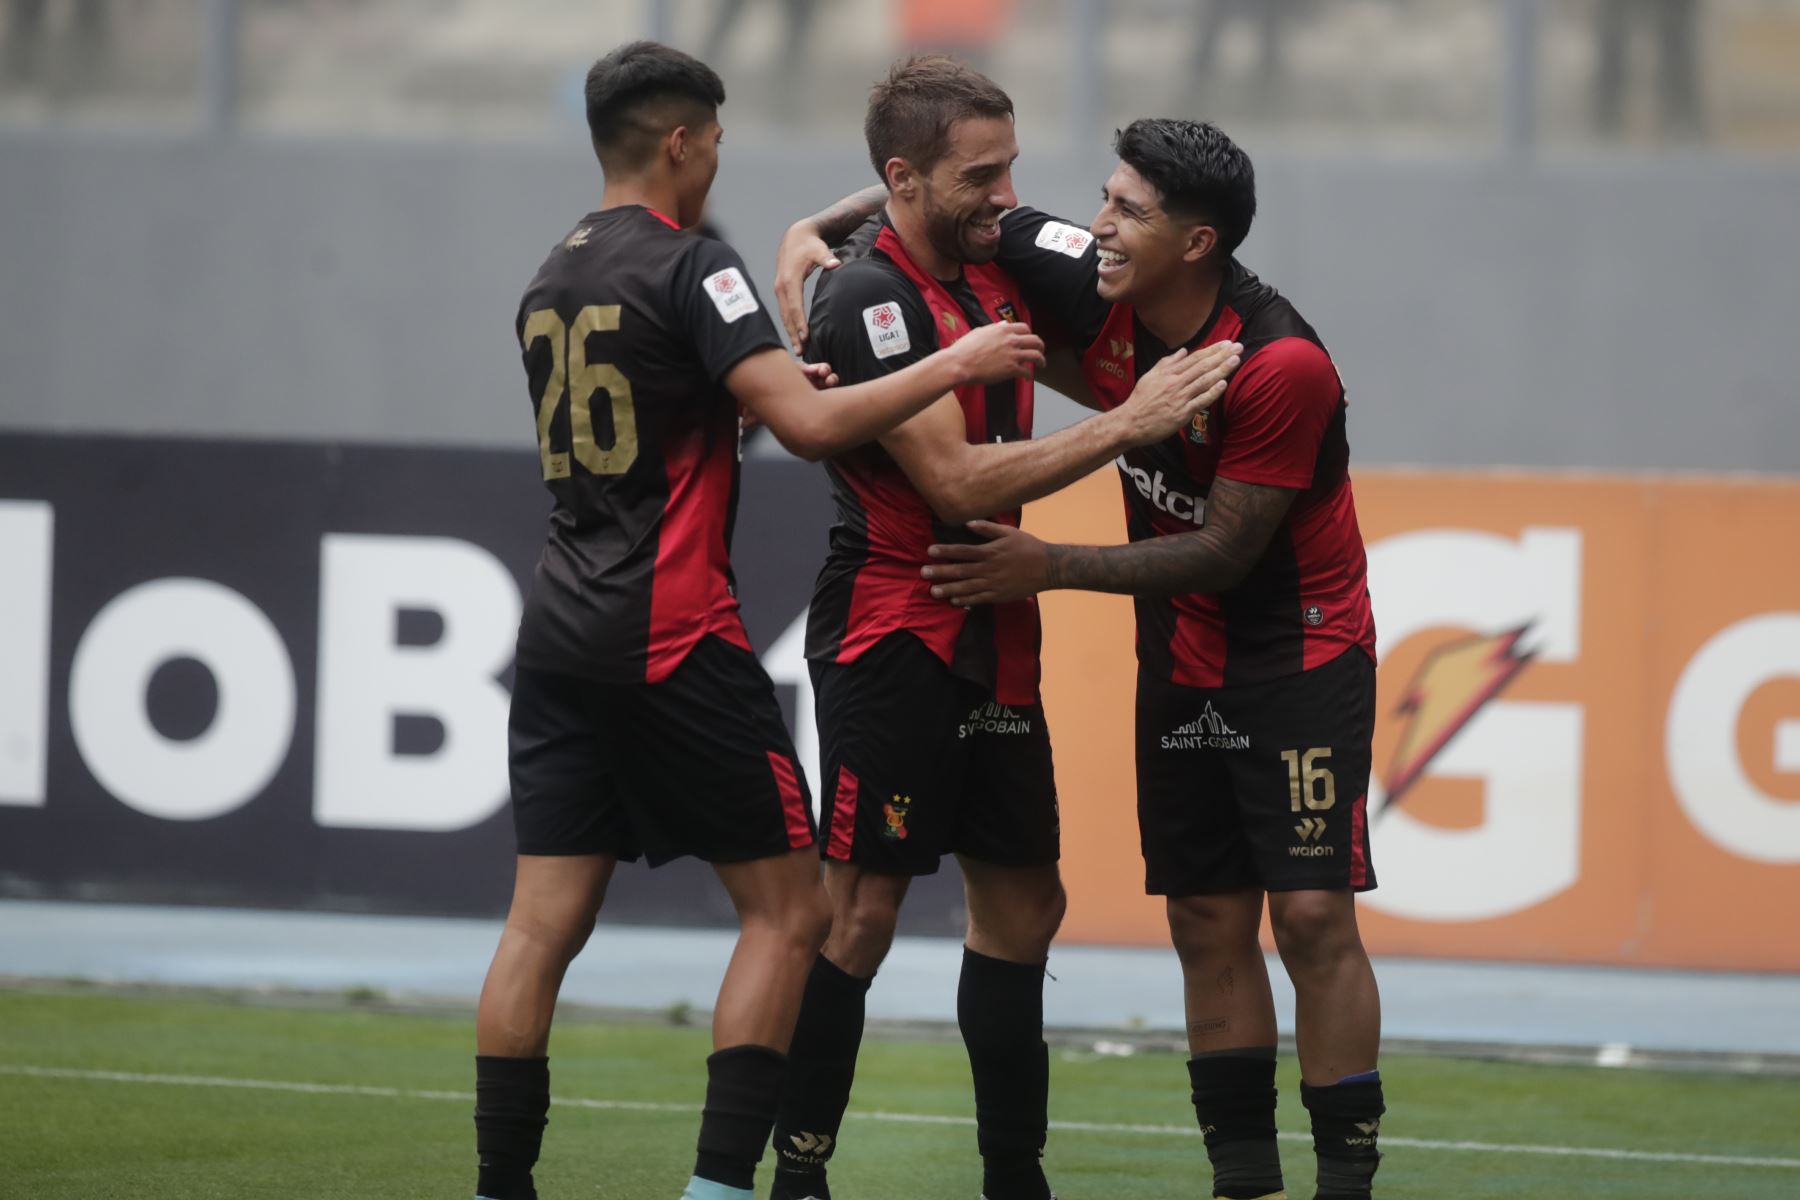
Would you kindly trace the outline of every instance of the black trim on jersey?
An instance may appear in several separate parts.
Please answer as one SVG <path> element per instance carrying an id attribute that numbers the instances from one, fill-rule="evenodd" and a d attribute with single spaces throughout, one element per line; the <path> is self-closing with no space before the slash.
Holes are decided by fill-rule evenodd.
<path id="1" fill-rule="evenodd" d="M 1284 522 L 1276 532 L 1248 579 L 1238 587 L 1217 596 L 1226 634 L 1224 686 L 1258 682 L 1304 670 L 1305 636 L 1300 603 L 1300 578 L 1290 522 Z"/>
<path id="2" fill-rule="evenodd" d="M 1050 348 L 1090 346 L 1110 316 L 1111 304 L 1098 297 L 1098 250 L 1091 241 L 1078 258 L 1035 245 L 1041 227 L 1052 222 L 1078 229 L 1087 228 L 1024 205 L 1007 212 L 1001 219 L 1001 246 L 995 262 L 1020 287 L 1031 310 L 1035 331 L 1044 337 Z"/>

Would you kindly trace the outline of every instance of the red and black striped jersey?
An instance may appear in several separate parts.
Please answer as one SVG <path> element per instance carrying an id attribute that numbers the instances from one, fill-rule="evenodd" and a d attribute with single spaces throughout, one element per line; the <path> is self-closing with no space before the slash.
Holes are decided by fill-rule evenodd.
<path id="1" fill-rule="evenodd" d="M 851 662 L 887 635 L 903 630 L 917 636 L 958 676 L 992 689 L 1001 704 L 1030 704 L 1038 699 L 1041 628 L 1035 599 L 969 611 L 932 598 L 920 572 L 932 543 L 979 541 L 967 529 L 941 522 L 895 460 L 877 443 L 835 457 L 827 463 L 838 517 L 809 612 L 806 654 L 815 661 Z M 935 280 L 912 261 L 884 214 L 867 223 L 837 254 L 843 265 L 823 276 L 813 299 L 807 357 L 829 363 L 847 385 L 866 381 L 917 362 L 978 326 L 1001 320 L 1030 320 L 1014 282 L 992 265 L 968 265 L 954 283 Z M 969 443 L 1010 442 L 1031 436 L 1033 384 L 1026 379 L 957 389 Z M 991 517 L 996 522 L 1018 526 L 1017 509 Z"/>
<path id="2" fill-rule="evenodd" d="M 708 633 L 748 649 L 728 555 L 739 477 L 737 405 L 721 381 L 748 354 L 782 344 L 737 254 L 722 243 L 687 233 L 650 208 L 626 206 L 589 214 L 551 251 L 521 300 L 516 324 L 536 420 L 543 475 L 553 499 L 548 538 L 523 612 L 516 657 L 522 666 L 621 682 L 661 682 Z"/>
<path id="3" fill-rule="evenodd" d="M 1373 656 L 1376 638 L 1362 541 L 1348 468 L 1347 401 L 1337 370 L 1318 335 L 1285 298 L 1233 259 L 1216 306 L 1188 348 L 1229 340 L 1244 344 L 1243 360 L 1221 400 L 1173 438 L 1125 454 L 1118 461 L 1131 540 L 1193 531 L 1205 523 L 1206 500 L 1216 477 L 1299 492 L 1264 554 L 1244 581 L 1227 593 L 1136 598 L 1139 660 L 1146 669 L 1171 682 L 1200 688 L 1263 682 L 1322 665 L 1355 648 Z M 1097 296 L 1097 254 L 1089 231 L 1022 207 L 1003 218 L 1000 262 L 1018 280 L 1056 341 L 1079 352 L 1085 377 L 1104 408 L 1117 407 L 1129 396 L 1139 375 L 1172 351 L 1143 326 L 1129 305 L 1111 305 Z"/>

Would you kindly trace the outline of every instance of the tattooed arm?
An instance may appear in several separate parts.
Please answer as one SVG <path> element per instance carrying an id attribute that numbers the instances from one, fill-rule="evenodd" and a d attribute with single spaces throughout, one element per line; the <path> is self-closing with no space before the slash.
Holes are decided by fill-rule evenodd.
<path id="1" fill-rule="evenodd" d="M 1241 583 L 1261 557 L 1297 495 L 1295 490 L 1218 478 L 1212 487 L 1204 527 L 1194 532 L 1161 536 L 1128 544 L 1102 547 L 1047 544 L 1021 531 L 985 522 L 971 523 L 971 529 L 993 540 L 979 545 L 938 545 L 931 548 L 934 564 L 923 569 L 924 577 L 933 582 L 932 594 L 962 607 L 1011 601 L 1046 590 L 1061 588 L 1154 597 L 1227 591 Z"/>

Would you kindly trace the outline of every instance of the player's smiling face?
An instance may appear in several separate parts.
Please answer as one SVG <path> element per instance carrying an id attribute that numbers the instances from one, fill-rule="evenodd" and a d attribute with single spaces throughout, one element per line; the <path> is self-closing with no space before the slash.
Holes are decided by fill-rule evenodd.
<path id="1" fill-rule="evenodd" d="M 999 217 L 1017 204 L 1010 172 L 1019 152 L 1012 119 L 1006 117 L 961 119 L 951 126 L 948 151 L 929 173 L 918 177 L 919 198 L 926 236 L 937 253 L 956 262 L 978 264 L 990 262 L 998 255 L 1000 244 Z"/>
<path id="2" fill-rule="evenodd" d="M 1173 217 L 1163 208 L 1159 192 L 1128 164 L 1120 162 L 1103 188 L 1103 205 L 1090 227 L 1097 245 L 1100 298 L 1111 303 L 1131 303 L 1156 292 L 1176 274 L 1204 258 L 1218 240 L 1211 226 Z"/>

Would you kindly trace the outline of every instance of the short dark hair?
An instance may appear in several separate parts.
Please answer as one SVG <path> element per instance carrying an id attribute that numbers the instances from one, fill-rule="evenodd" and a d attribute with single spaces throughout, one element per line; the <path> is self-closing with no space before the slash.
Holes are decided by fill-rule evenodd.
<path id="1" fill-rule="evenodd" d="M 1248 236 L 1256 211 L 1255 176 L 1250 157 L 1214 124 L 1182 119 L 1139 119 L 1115 134 L 1115 152 L 1159 192 L 1164 210 L 1177 217 L 1204 221 L 1216 228 L 1224 255 L 1231 256 Z"/>
<path id="2" fill-rule="evenodd" d="M 959 120 L 970 118 L 1014 116 L 1013 102 L 1004 90 L 977 70 L 953 58 L 941 55 L 913 56 L 894 63 L 887 77 L 872 87 L 864 127 L 871 162 L 878 176 L 886 183 L 885 167 L 888 160 L 899 157 L 921 172 L 928 172 L 948 153 L 950 128 Z"/>
<path id="3" fill-rule="evenodd" d="M 641 169 L 649 160 L 657 142 L 678 125 L 692 123 L 701 112 L 709 120 L 726 98 L 718 73 L 688 54 L 653 41 L 638 41 L 622 45 L 594 63 L 587 76 L 585 87 L 586 114 L 594 149 L 605 171 Z"/>

